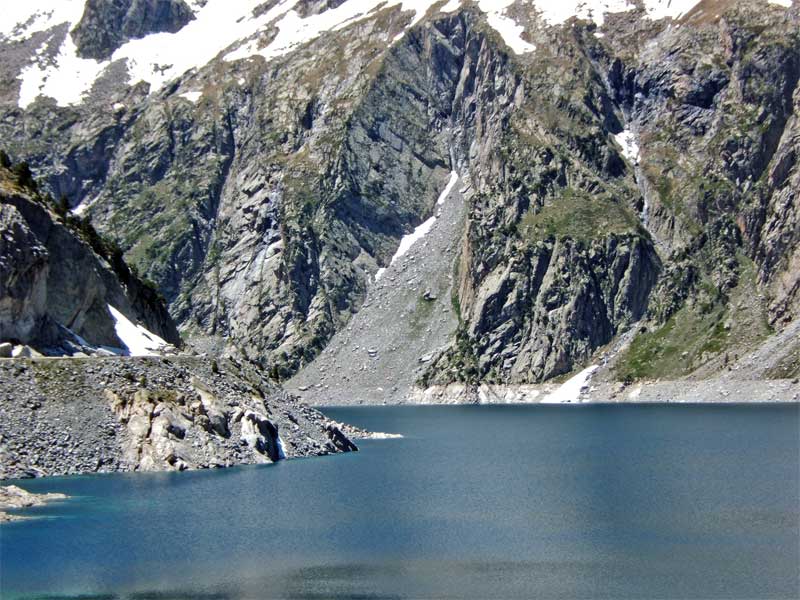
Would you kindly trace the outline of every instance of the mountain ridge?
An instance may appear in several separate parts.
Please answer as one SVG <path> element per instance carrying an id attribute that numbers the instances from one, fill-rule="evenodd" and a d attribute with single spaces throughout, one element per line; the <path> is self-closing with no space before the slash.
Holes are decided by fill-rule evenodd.
<path id="1" fill-rule="evenodd" d="M 576 7 L 520 2 L 398 2 L 381 5 L 349 2 L 265 3 L 238 27 L 256 29 L 226 45 L 210 63 L 173 76 L 181 61 L 133 86 L 112 73 L 122 63 L 112 60 L 81 104 L 3 94 L 1 131 L 15 157 L 25 157 L 55 196 L 66 195 L 73 210 L 86 213 L 164 293 L 184 335 L 199 348 L 255 361 L 281 381 L 310 364 L 370 297 L 376 272 L 387 267 L 401 240 L 431 217 L 451 170 L 468 177 L 472 187 L 455 263 L 438 269 L 454 276 L 452 304 L 459 322 L 446 346 L 420 348 L 419 356 L 434 353 L 412 385 L 524 385 L 558 379 L 591 364 L 607 346 L 634 332 L 616 359 L 613 377 L 626 382 L 723 370 L 796 319 L 798 307 L 797 224 L 798 6 L 787 2 L 608 2 Z M 175 34 L 154 34 L 120 46 L 111 59 L 163 36 L 189 36 L 216 3 L 208 2 Z M 762 294 L 765 303 L 734 300 Z"/>

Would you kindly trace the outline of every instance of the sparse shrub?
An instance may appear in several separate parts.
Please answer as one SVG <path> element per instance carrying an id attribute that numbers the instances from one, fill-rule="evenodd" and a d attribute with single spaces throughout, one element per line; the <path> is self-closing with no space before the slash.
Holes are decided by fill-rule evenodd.
<path id="1" fill-rule="evenodd" d="M 14 174 L 19 185 L 25 188 L 35 191 L 37 190 L 37 185 L 34 179 L 28 163 L 24 161 L 14 166 L 13 169 Z"/>
<path id="2" fill-rule="evenodd" d="M 69 212 L 69 205 L 67 197 L 64 195 L 62 195 L 57 203 L 55 208 L 56 212 L 63 221 Z"/>

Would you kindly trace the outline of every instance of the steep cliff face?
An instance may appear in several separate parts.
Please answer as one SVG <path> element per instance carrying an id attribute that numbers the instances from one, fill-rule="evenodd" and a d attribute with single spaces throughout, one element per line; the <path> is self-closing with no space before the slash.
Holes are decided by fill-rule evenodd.
<path id="1" fill-rule="evenodd" d="M 133 324 L 137 322 L 169 343 L 180 345 L 180 338 L 174 324 L 157 292 L 143 283 L 128 269 L 119 252 L 100 238 L 88 223 L 57 214 L 58 207 L 39 195 L 32 180 L 19 181 L 25 167 L 14 174 L 0 167 L 0 291 L 0 341 L 29 345 L 44 352 L 57 354 L 87 351 L 89 347 L 106 346 L 125 350 L 127 345 L 120 333 L 120 324 L 111 307 Z"/>
<path id="2" fill-rule="evenodd" d="M 363 304 L 376 271 L 389 265 L 401 239 L 430 217 L 452 170 L 470 182 L 456 265 L 442 265 L 453 276 L 452 304 L 460 320 L 448 349 L 435 348 L 420 377 L 422 383 L 472 382 L 515 383 L 541 381 L 573 371 L 637 322 L 640 333 L 620 360 L 619 378 L 658 376 L 666 348 L 688 347 L 687 356 L 675 360 L 669 375 L 685 375 L 726 354 L 757 343 L 795 317 L 798 309 L 797 202 L 798 10 L 764 2 L 702 0 L 681 17 L 653 0 L 602 17 L 576 6 L 577 19 L 554 18 L 555 9 L 521 2 L 428 4 L 416 9 L 400 3 L 346 2 L 263 3 L 229 26 L 244 38 L 208 45 L 222 51 L 206 64 L 190 65 L 182 55 L 157 70 L 139 82 L 119 76 L 120 71 L 141 72 L 130 58 L 106 64 L 81 101 L 63 102 L 46 78 L 39 91 L 58 98 L 30 100 L 24 76 L 18 96 L 4 90 L 0 129 L 14 156 L 28 159 L 53 192 L 119 242 L 128 260 L 157 284 L 185 335 L 208 348 L 257 361 L 281 379 L 310 362 Z M 765 296 L 746 331 L 724 326 L 745 308 L 741 298 Z M 103 4 L 104 18 L 128 13 L 138 2 Z M 203 9 L 192 5 L 194 19 L 177 36 L 203 24 Z M 34 36 L 20 38 L 19 47 L 43 42 Z M 158 20 L 178 24 L 182 9 L 174 7 L 173 17 Z M 134 56 L 128 43 L 118 55 Z M 693 334 L 675 326 L 691 322 Z"/>
<path id="3" fill-rule="evenodd" d="M 194 18 L 191 8 L 182 0 L 87 0 L 81 20 L 71 32 L 79 56 L 83 58 L 104 59 L 110 58 L 114 51 L 129 40 L 142 38 L 151 33 L 166 32 L 174 33 L 178 31 Z"/>
<path id="4" fill-rule="evenodd" d="M 645 47 L 639 42 L 635 59 L 629 55 L 631 25 L 625 21 L 612 24 L 607 40 L 617 57 L 609 64 L 606 79 L 640 148 L 637 178 L 647 209 L 647 224 L 667 268 L 651 303 L 651 331 L 636 342 L 620 370 L 626 375 L 659 375 L 655 368 L 640 368 L 643 357 L 655 365 L 676 351 L 686 356 L 674 363 L 672 375 L 691 373 L 721 354 L 727 362 L 796 318 L 798 304 L 795 256 L 798 230 L 796 160 L 798 77 L 800 73 L 800 31 L 797 11 L 743 2 L 720 3 L 700 2 L 676 26 L 659 30 Z M 696 335 L 677 334 L 685 323 L 696 323 Z"/>

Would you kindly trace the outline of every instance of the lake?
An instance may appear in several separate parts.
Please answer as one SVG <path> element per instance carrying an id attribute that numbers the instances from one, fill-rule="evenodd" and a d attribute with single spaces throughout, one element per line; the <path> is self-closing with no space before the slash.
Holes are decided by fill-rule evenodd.
<path id="1" fill-rule="evenodd" d="M 798 598 L 800 587 L 800 406 L 796 405 L 667 405 L 360 407 L 324 410 L 333 418 L 378 431 L 404 434 L 403 439 L 361 441 L 362 452 L 216 471 L 122 474 L 22 481 L 26 490 L 66 492 L 70 500 L 25 512 L 43 518 L 0 526 L 0 589 L 2 597 L 179 599 L 186 598 L 609 598 Z"/>

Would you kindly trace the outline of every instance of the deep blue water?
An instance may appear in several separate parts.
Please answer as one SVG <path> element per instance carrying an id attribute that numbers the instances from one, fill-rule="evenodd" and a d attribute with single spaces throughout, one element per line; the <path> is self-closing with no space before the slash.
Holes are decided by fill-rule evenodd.
<path id="1" fill-rule="evenodd" d="M 71 500 L 28 512 L 45 518 L 0 526 L 0 591 L 3 598 L 97 596 L 128 598 L 705 598 L 797 598 L 800 594 L 800 413 L 799 405 L 675 406 L 382 407 L 329 409 L 330 416 L 378 431 L 403 433 L 404 440 L 362 441 L 360 453 L 284 462 L 275 465 L 175 474 L 122 474 L 23 481 L 28 490 L 67 492 Z"/>

